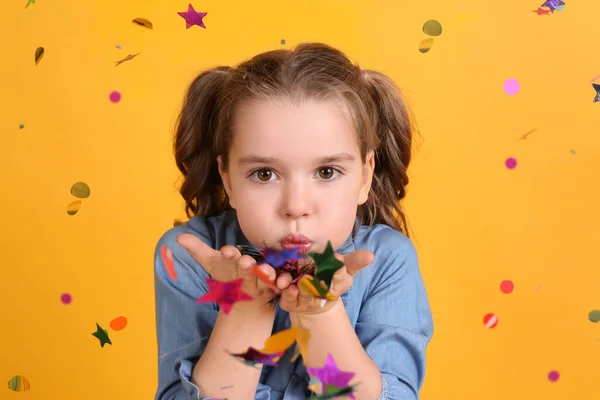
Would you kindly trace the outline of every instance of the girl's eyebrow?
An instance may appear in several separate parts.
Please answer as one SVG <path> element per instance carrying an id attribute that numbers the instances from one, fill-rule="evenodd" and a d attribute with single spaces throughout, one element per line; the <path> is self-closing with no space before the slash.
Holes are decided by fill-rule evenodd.
<path id="1" fill-rule="evenodd" d="M 282 162 L 279 159 L 271 157 L 266 157 L 253 154 L 249 154 L 242 157 L 238 160 L 238 165 L 261 164 L 276 164 Z M 345 162 L 343 161 L 351 162 L 355 160 L 355 157 L 352 155 L 346 152 L 322 157 L 315 160 L 317 164 L 325 164 L 339 162 Z"/>

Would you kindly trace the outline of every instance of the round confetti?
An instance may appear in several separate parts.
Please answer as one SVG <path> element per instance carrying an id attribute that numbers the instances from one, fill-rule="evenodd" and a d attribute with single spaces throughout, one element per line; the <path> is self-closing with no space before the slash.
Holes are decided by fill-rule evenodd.
<path id="1" fill-rule="evenodd" d="M 116 91 L 114 91 L 110 93 L 109 97 L 110 101 L 114 103 L 118 103 L 121 99 L 121 95 L 120 92 Z"/>
<path id="2" fill-rule="evenodd" d="M 511 294 L 514 289 L 514 284 L 512 281 L 508 280 L 501 281 L 500 288 L 503 294 Z"/>
<path id="3" fill-rule="evenodd" d="M 593 323 L 597 323 L 600 322 L 600 310 L 593 310 L 589 312 L 588 316 L 589 320 Z"/>
<path id="4" fill-rule="evenodd" d="M 70 215 L 76 215 L 79 210 L 81 206 L 82 202 L 81 200 L 77 200 L 72 202 L 67 206 L 67 214 Z"/>
<path id="5" fill-rule="evenodd" d="M 71 303 L 72 299 L 71 295 L 67 293 L 65 293 L 61 295 L 61 300 L 63 304 L 67 304 Z"/>
<path id="6" fill-rule="evenodd" d="M 430 50 L 433 43 L 433 38 L 427 38 L 429 39 L 424 39 L 419 45 L 419 51 L 422 53 L 426 53 Z"/>
<path id="7" fill-rule="evenodd" d="M 559 371 L 550 371 L 548 375 L 548 379 L 552 382 L 556 382 L 559 378 L 560 376 L 558 372 Z"/>
<path id="8" fill-rule="evenodd" d="M 493 328 L 497 326 L 498 322 L 498 319 L 496 315 L 492 313 L 487 313 L 489 314 L 486 314 L 483 320 L 485 327 L 489 329 L 489 328 Z"/>
<path id="9" fill-rule="evenodd" d="M 28 380 L 24 377 L 22 376 L 13 376 L 8 382 L 8 386 L 9 390 L 16 391 L 14 392 L 29 391 L 30 389 L 30 384 Z"/>
<path id="10" fill-rule="evenodd" d="M 126 317 L 122 316 L 119 316 L 111 321 L 109 325 L 111 326 L 109 327 L 115 331 L 119 331 L 123 329 L 127 326 L 128 321 Z"/>
<path id="11" fill-rule="evenodd" d="M 520 85 L 518 81 L 513 78 L 509 78 L 511 79 L 506 80 L 504 84 L 504 91 L 509 95 L 514 95 L 518 93 L 520 89 Z"/>
<path id="12" fill-rule="evenodd" d="M 517 163 L 517 162 L 515 158 L 509 157 L 505 162 L 506 167 L 509 169 L 513 169 L 516 167 Z"/>
<path id="13" fill-rule="evenodd" d="M 436 20 L 431 20 L 427 21 L 423 26 L 423 32 L 428 35 L 433 36 L 437 36 L 441 35 L 442 31 L 442 27 L 440 23 Z"/>
<path id="14" fill-rule="evenodd" d="M 73 184 L 71 188 L 70 193 L 74 196 L 81 199 L 86 198 L 90 196 L 90 189 L 88 185 L 86 183 L 82 182 L 78 182 L 74 184 Z"/>

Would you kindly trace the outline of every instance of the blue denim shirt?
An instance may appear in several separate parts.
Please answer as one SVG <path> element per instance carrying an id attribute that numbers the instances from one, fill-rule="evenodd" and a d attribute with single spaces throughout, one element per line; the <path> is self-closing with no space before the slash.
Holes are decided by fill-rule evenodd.
<path id="1" fill-rule="evenodd" d="M 370 249 L 375 255 L 375 261 L 355 275 L 352 288 L 341 297 L 352 325 L 366 352 L 380 369 L 383 388 L 380 399 L 409 400 L 418 399 L 425 372 L 425 351 L 433 332 L 432 316 L 419 268 L 415 248 L 406 236 L 386 225 L 360 226 L 357 219 L 353 232 L 336 253 L 347 254 L 359 249 Z M 155 279 L 159 380 L 155 400 L 190 400 L 199 398 L 199 388 L 191 382 L 193 367 L 205 349 L 219 310 L 217 303 L 196 304 L 196 299 L 208 291 L 206 279 L 209 275 L 175 240 L 180 233 L 193 233 L 215 249 L 228 245 L 251 245 L 240 230 L 235 212 L 231 211 L 211 218 L 195 217 L 184 224 L 167 231 L 158 242 L 155 254 Z M 281 363 L 278 367 L 263 366 L 255 398 L 261 400 L 304 399 L 311 393 L 307 391 L 309 376 L 300 358 L 294 363 Z M 162 246 L 166 246 L 171 250 L 178 280 L 170 279 L 159 252 Z M 277 307 L 273 333 L 290 328 L 289 313 Z"/>

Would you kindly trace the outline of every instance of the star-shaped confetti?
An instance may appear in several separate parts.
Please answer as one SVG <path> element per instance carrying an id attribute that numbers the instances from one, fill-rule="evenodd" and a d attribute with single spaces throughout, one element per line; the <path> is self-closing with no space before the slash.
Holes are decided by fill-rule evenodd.
<path id="1" fill-rule="evenodd" d="M 281 357 L 284 353 L 267 354 L 255 349 L 251 346 L 245 353 L 231 354 L 232 356 L 237 357 L 242 359 L 245 364 L 253 366 L 257 364 L 261 364 L 269 366 L 277 366 L 277 362 Z"/>
<path id="2" fill-rule="evenodd" d="M 97 327 L 97 331 L 91 334 L 95 337 L 99 339 L 101 347 L 103 347 L 107 343 L 112 345 L 112 343 L 110 339 L 106 330 L 102 329 L 98 323 L 96 323 Z"/>
<path id="3" fill-rule="evenodd" d="M 274 354 L 283 353 L 296 342 L 296 346 L 294 354 L 291 359 L 293 363 L 299 355 L 302 355 L 303 359 L 306 360 L 308 351 L 308 345 L 311 335 L 309 330 L 299 327 L 293 327 L 282 331 L 278 332 L 269 337 L 265 342 L 263 353 Z"/>
<path id="4" fill-rule="evenodd" d="M 331 354 L 328 354 L 325 364 L 322 368 L 307 368 L 307 371 L 311 377 L 315 377 L 320 383 L 321 393 L 316 394 L 326 394 L 332 390 L 328 390 L 328 388 L 334 387 L 338 389 L 349 387 L 349 384 L 356 373 L 343 371 L 338 368 Z M 349 393 L 348 396 L 354 399 L 353 393 Z"/>
<path id="5" fill-rule="evenodd" d="M 596 89 L 596 94 L 594 99 L 593 102 L 600 102 L 600 84 L 591 83 L 595 91 Z"/>
<path id="6" fill-rule="evenodd" d="M 314 277 L 317 282 L 324 281 L 328 291 L 330 288 L 334 273 L 345 265 L 343 263 L 335 258 L 333 249 L 330 241 L 328 241 L 325 251 L 321 254 L 312 252 L 307 253 L 313 259 L 317 265 Z"/>
<path id="7" fill-rule="evenodd" d="M 281 267 L 282 265 L 291 260 L 301 259 L 303 256 L 297 252 L 299 248 L 286 249 L 278 250 L 267 248 L 264 251 L 264 258 L 263 262 L 268 264 L 275 268 Z"/>
<path id="8" fill-rule="evenodd" d="M 188 29 L 194 25 L 197 25 L 201 27 L 207 29 L 202 19 L 208 14 L 205 12 L 196 12 L 191 4 L 189 4 L 187 12 L 178 12 L 177 14 L 184 18 L 186 21 L 186 29 Z"/>
<path id="9" fill-rule="evenodd" d="M 551 13 L 555 13 L 553 12 L 558 8 L 563 8 L 565 4 L 563 0 L 547 0 L 539 7 L 545 7 L 550 9 Z"/>
<path id="10" fill-rule="evenodd" d="M 124 62 L 131 60 L 132 60 L 141 53 L 137 53 L 133 55 L 130 54 L 124 58 L 120 60 L 115 62 L 117 64 L 114 66 L 117 66 Z"/>
<path id="11" fill-rule="evenodd" d="M 209 277 L 207 279 L 207 283 L 209 287 L 209 291 L 201 297 L 197 299 L 197 303 L 217 302 L 226 315 L 228 314 L 235 303 L 243 301 L 250 301 L 254 298 L 242 291 L 243 278 L 242 278 L 226 282 L 217 281 Z"/>
<path id="12" fill-rule="evenodd" d="M 35 4 L 35 2 L 36 0 L 28 0 L 28 1 L 25 7 L 26 9 L 29 5 L 34 4 Z"/>

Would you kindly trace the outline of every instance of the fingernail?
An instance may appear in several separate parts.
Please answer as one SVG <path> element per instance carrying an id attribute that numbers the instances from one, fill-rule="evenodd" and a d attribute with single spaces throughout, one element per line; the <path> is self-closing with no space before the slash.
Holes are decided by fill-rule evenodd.
<path id="1" fill-rule="evenodd" d="M 321 299 L 320 306 L 322 308 L 324 308 L 325 305 L 327 300 L 325 299 Z"/>

